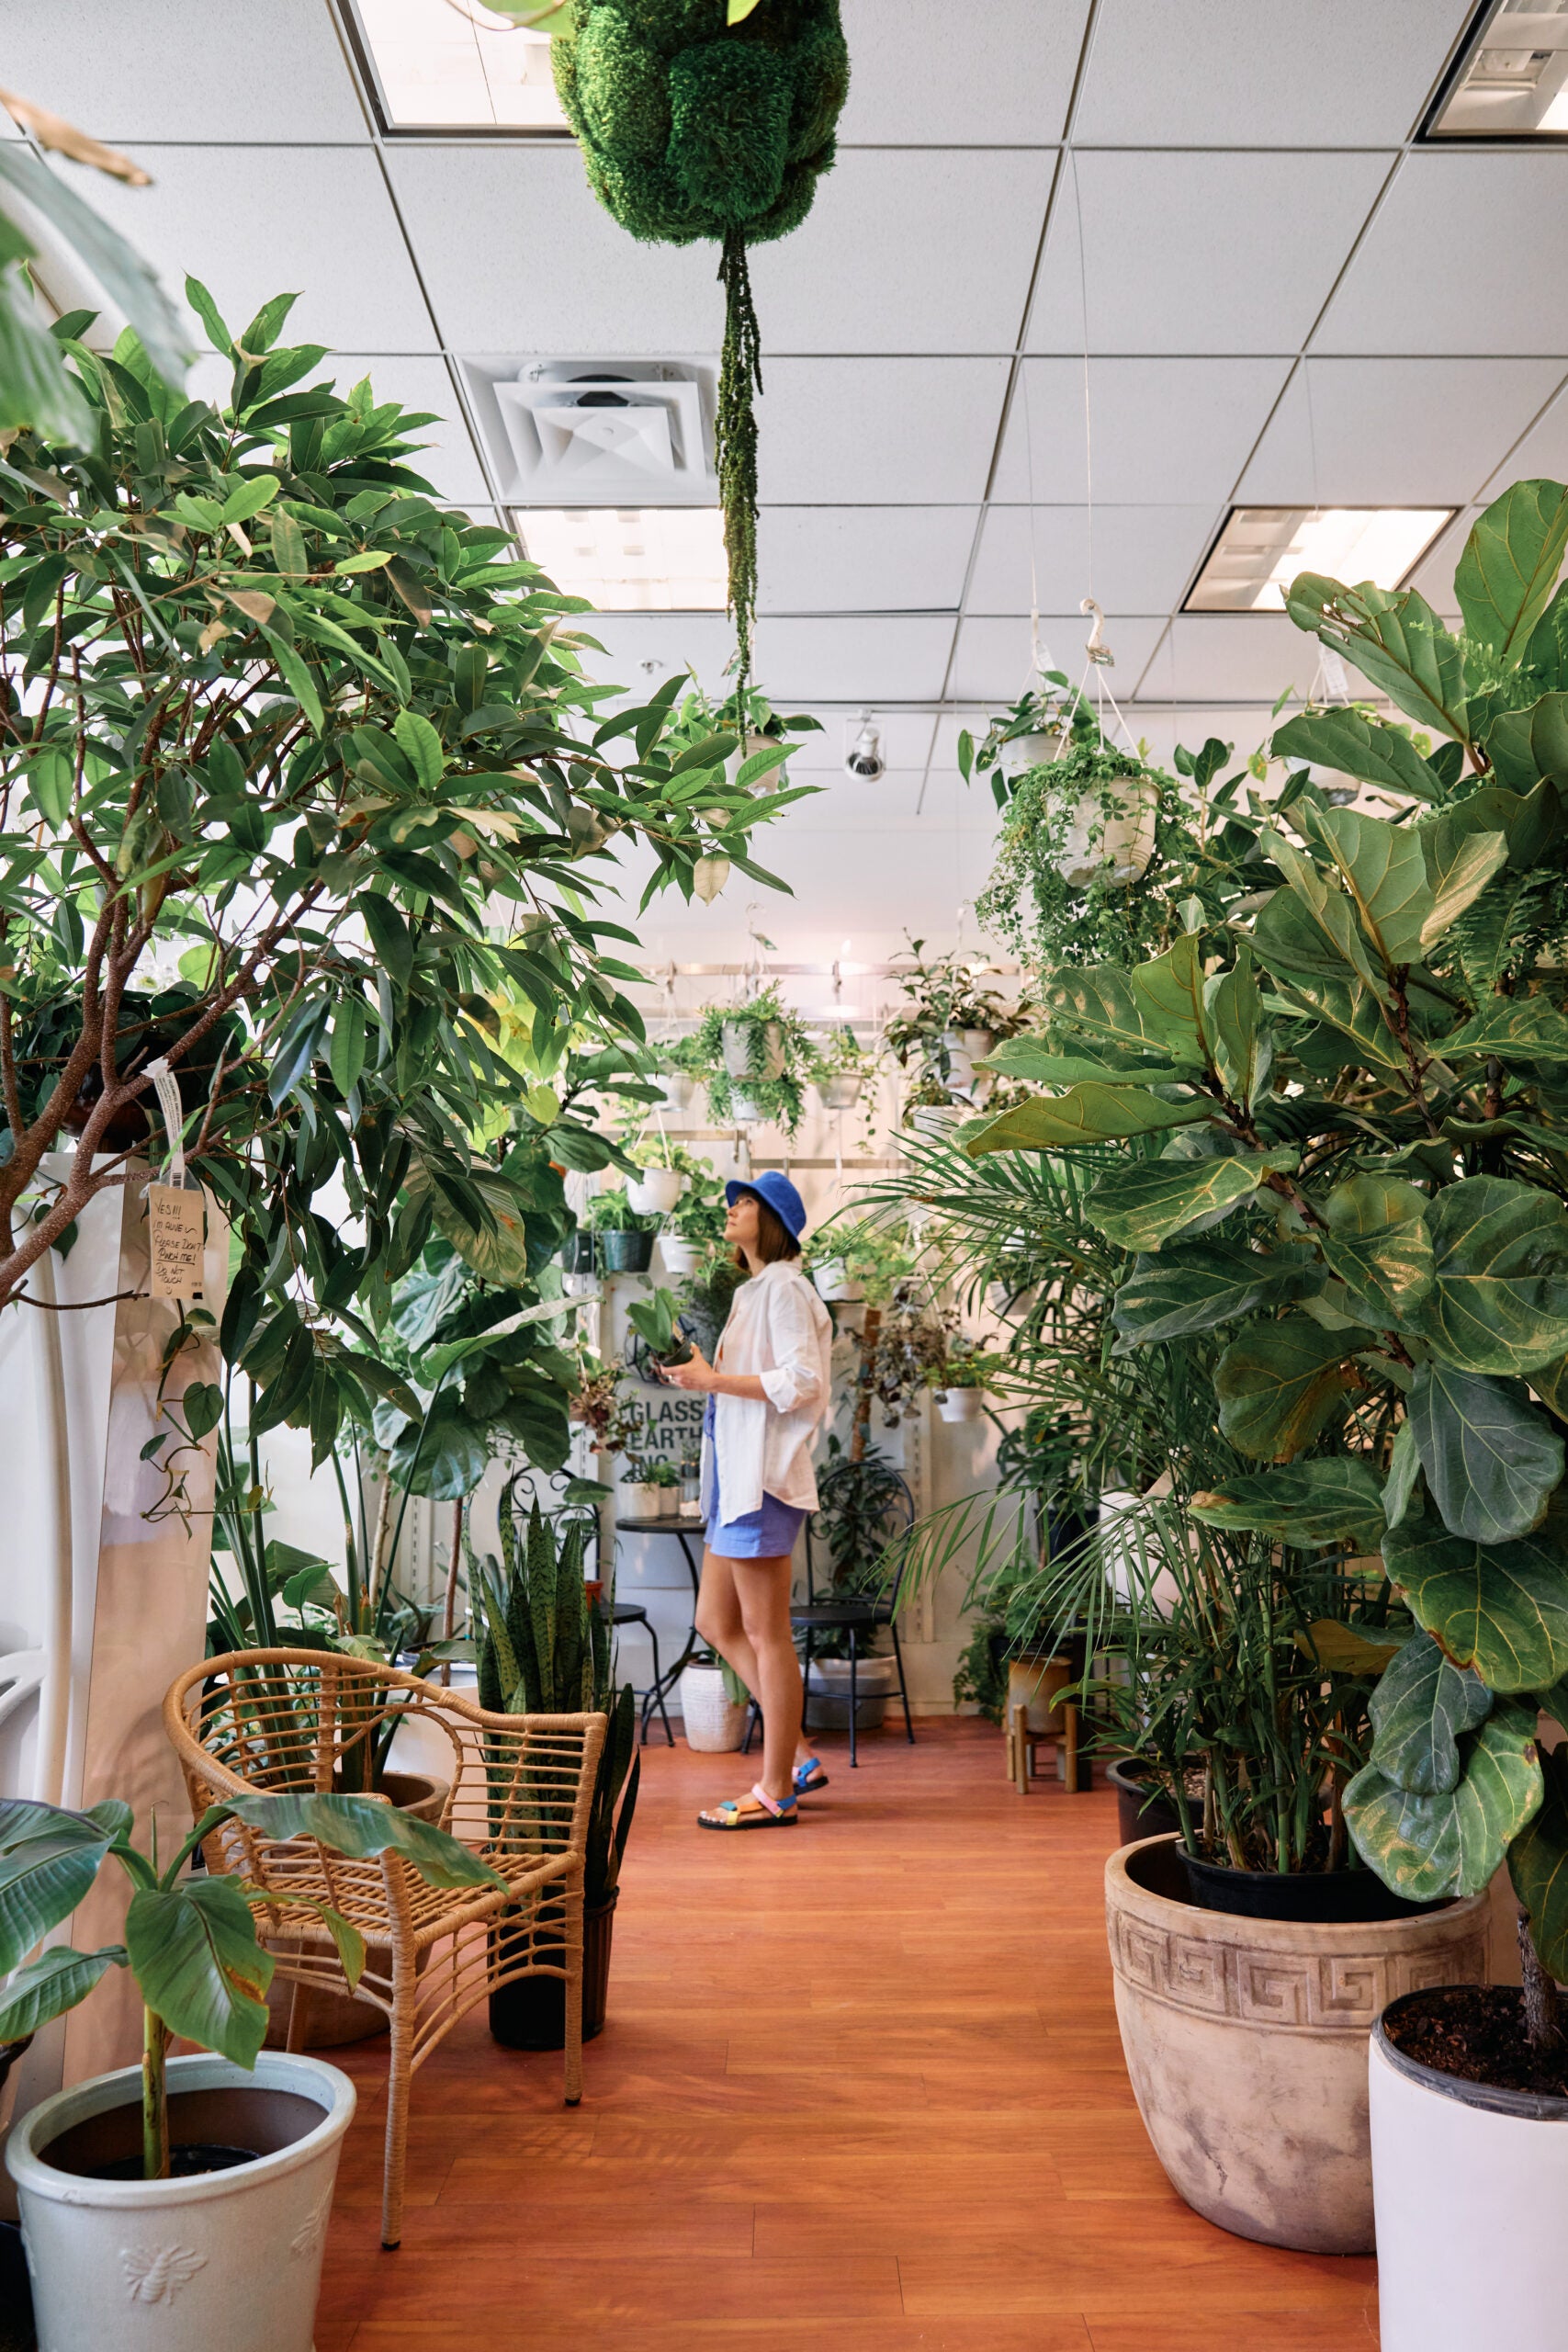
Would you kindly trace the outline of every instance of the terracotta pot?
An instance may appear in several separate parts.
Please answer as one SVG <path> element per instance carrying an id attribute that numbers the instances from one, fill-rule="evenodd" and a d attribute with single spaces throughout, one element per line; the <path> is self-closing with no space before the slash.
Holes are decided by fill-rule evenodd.
<path id="1" fill-rule="evenodd" d="M 1118 2018 L 1128 2071 L 1145 2125 L 1171 2185 L 1202 2216 L 1239 2236 L 1314 2253 L 1371 2252 L 1374 2237 L 1367 2097 L 1368 2039 L 1389 2001 L 1422 1986 L 1486 1979 L 1489 1900 L 1484 1894 L 1415 1917 L 1352 1924 L 1265 1921 L 1198 1909 L 1186 1899 L 1171 1838 L 1145 1840 L 1114 1852 L 1106 1862 L 1106 1912 Z"/>
<path id="2" fill-rule="evenodd" d="M 320 2050 L 344 2047 L 389 2031 L 388 2013 L 367 2000 L 313 1987 L 299 1989 L 304 2010 L 304 2047 Z M 429 1774 L 389 1770 L 382 1774 L 380 1793 L 414 1818 L 438 1824 L 449 1792 L 449 1781 Z M 276 2051 L 285 2048 L 295 1986 L 295 1980 L 276 1975 L 267 1993 L 269 2019 L 265 2046 Z M 367 1945 L 366 1973 L 389 1984 L 392 1966 L 391 1946 L 384 1941 L 371 1941 Z M 280 1955 L 331 1942 L 324 1934 L 312 1937 L 273 1936 L 265 1939 L 268 1948 Z M 422 1973 L 429 1953 L 421 1952 L 415 1966 Z"/>

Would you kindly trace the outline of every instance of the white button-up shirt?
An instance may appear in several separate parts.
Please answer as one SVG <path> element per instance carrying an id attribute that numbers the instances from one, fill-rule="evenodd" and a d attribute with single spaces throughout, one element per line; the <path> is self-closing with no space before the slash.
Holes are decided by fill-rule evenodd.
<path id="1" fill-rule="evenodd" d="M 714 1399 L 714 1433 L 702 1443 L 702 1509 L 710 1517 L 718 1490 L 727 1521 L 761 1510 L 764 1492 L 789 1505 L 811 1510 L 818 1501 L 810 1445 L 829 1402 L 832 1323 L 819 1297 L 791 1260 L 769 1262 L 736 1290 L 714 1363 L 726 1373 L 760 1375 L 768 1401 L 716 1394 Z"/>

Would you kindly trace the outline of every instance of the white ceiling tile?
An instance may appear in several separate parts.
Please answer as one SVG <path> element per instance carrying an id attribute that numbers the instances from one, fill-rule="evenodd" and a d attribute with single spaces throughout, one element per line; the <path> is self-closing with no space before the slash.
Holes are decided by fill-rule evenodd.
<path id="1" fill-rule="evenodd" d="M 412 436 L 421 452 L 408 462 L 430 481 L 438 498 L 460 504 L 489 503 L 492 495 L 463 417 L 460 403 L 444 358 L 415 355 L 353 355 L 334 351 L 324 365 L 333 368 L 339 388 L 345 390 L 367 374 L 378 401 L 396 401 L 412 413 L 434 414 L 442 422 L 415 430 Z"/>
<path id="2" fill-rule="evenodd" d="M 1172 699 L 1184 703 L 1271 703 L 1289 687 L 1304 695 L 1314 684 L 1320 650 L 1319 643 L 1282 615 L 1179 616 L 1169 624 L 1170 635 L 1145 671 L 1138 690 L 1146 700 Z"/>
<path id="3" fill-rule="evenodd" d="M 1031 622 L 1025 618 L 967 617 L 961 626 L 950 692 L 961 700 L 976 697 L 1000 707 L 1012 703 L 1029 685 L 1032 673 Z M 1132 695 L 1164 626 L 1158 619 L 1123 618 L 1106 622 L 1105 639 L 1114 654 L 1114 666 L 1104 673 L 1104 683 L 1119 701 Z M 1088 665 L 1083 648 L 1088 624 L 1080 615 L 1042 616 L 1040 629 L 1059 667 L 1077 684 Z"/>
<path id="4" fill-rule="evenodd" d="M 1452 582 L 1464 544 L 1481 509 L 1472 506 L 1461 510 L 1414 571 L 1408 584 L 1415 588 L 1441 616 L 1450 620 L 1459 618 L 1459 607 Z"/>
<path id="5" fill-rule="evenodd" d="M 1387 175 L 1392 156 L 1363 153 L 1158 153 L 1089 152 L 1065 164 L 1031 316 L 1031 350 L 1082 353 L 1086 294 L 1090 351 L 1213 354 L 1295 351 L 1308 334 Z"/>
<path id="6" fill-rule="evenodd" d="M 1568 318 L 1550 292 L 1568 275 L 1568 154 L 1556 148 L 1509 153 L 1452 146 L 1407 153 L 1329 309 L 1313 346 L 1325 352 L 1568 354 Z"/>
<path id="7" fill-rule="evenodd" d="M 771 617 L 759 623 L 755 670 L 769 694 L 779 704 L 809 707 L 814 698 L 875 705 L 878 701 L 937 700 L 942 692 L 954 625 L 952 617 L 860 616 L 847 621 Z"/>
<path id="8" fill-rule="evenodd" d="M 1179 599 L 1222 519 L 1223 509 L 1213 505 L 1099 506 L 1092 511 L 1092 563 L 1089 510 L 1082 506 L 992 506 L 987 511 L 965 610 L 983 615 L 1018 614 L 1038 605 L 1055 613 L 1071 609 L 1084 594 L 1094 593 L 1106 610 L 1120 613 L 1167 613 Z"/>
<path id="9" fill-rule="evenodd" d="M 623 231 L 592 197 L 575 141 L 515 141 L 501 144 L 405 141 L 388 147 L 388 164 L 447 347 L 478 352 L 518 351 L 539 356 L 599 351 L 629 356 L 717 354 L 724 333 L 724 297 L 715 277 L 715 249 L 706 243 L 682 248 L 640 243 Z"/>
<path id="10" fill-rule="evenodd" d="M 818 186 L 810 215 L 791 236 L 754 247 L 749 266 L 763 341 L 765 376 L 768 352 L 811 353 L 1010 351 L 1017 344 L 1055 158 L 1043 152 L 879 149 L 845 152 Z"/>
<path id="11" fill-rule="evenodd" d="M 1568 387 L 1559 393 L 1501 464 L 1495 477 L 1483 486 L 1485 498 L 1496 497 L 1512 481 L 1540 478 L 1568 482 Z"/>
<path id="12" fill-rule="evenodd" d="M 758 402 L 760 487 L 763 503 L 973 503 L 982 495 L 989 470 L 1009 365 L 1000 357 L 931 358 L 789 358 L 764 360 L 766 391 Z"/>
<path id="13" fill-rule="evenodd" d="M 64 115 L 109 143 L 185 141 L 367 141 L 371 133 L 329 10 L 321 0 L 267 0 L 265 8 L 234 0 L 16 0 L 7 13 L 6 81 L 37 102 Z M 163 170 L 158 157 L 137 158 L 157 177 Z"/>
<path id="14" fill-rule="evenodd" d="M 893 770 L 873 782 L 840 775 L 832 778 L 800 771 L 795 781 L 815 786 L 815 796 L 795 804 L 768 839 L 775 846 L 801 832 L 836 836 L 873 834 L 917 825 L 945 836 L 946 853 L 951 854 L 955 837 L 977 838 L 987 843 L 995 837 L 997 811 L 989 791 L 967 792 L 954 771 L 941 773 L 934 766 L 929 780 L 920 767 Z M 835 843 L 828 853 L 834 860 L 842 855 L 842 843 Z M 772 860 L 764 854 L 761 862 L 771 865 Z"/>
<path id="15" fill-rule="evenodd" d="M 268 299 L 285 289 L 301 290 L 284 332 L 290 339 L 359 348 L 419 351 L 434 348 L 434 330 L 373 151 L 343 147 L 167 146 L 157 157 L 155 186 L 137 190 L 106 179 L 96 180 L 91 200 L 156 268 L 173 295 L 191 272 L 208 287 L 231 332 L 238 335 Z M 205 347 L 206 333 L 192 322 L 193 343 Z"/>
<path id="16" fill-rule="evenodd" d="M 1562 368 L 1556 361 L 1519 359 L 1332 359 L 1314 356 L 1298 367 L 1245 474 L 1238 496 L 1246 502 L 1288 504 L 1303 503 L 1456 504 L 1472 497 L 1561 380 Z"/>
<path id="17" fill-rule="evenodd" d="M 1088 0 L 986 0 L 983 9 L 955 10 L 948 0 L 842 0 L 842 18 L 852 61 L 850 95 L 839 125 L 840 144 L 1037 144 L 1061 137 L 1088 13 Z"/>
<path id="18" fill-rule="evenodd" d="M 1471 17 L 1469 0 L 1324 0 L 1303 9 L 1299 0 L 1102 0 L 1075 126 L 1078 141 L 1113 145 L 1269 147 L 1386 143 L 1410 133 L 1453 42 Z"/>
<path id="19" fill-rule="evenodd" d="M 1173 754 L 1179 744 L 1196 753 L 1211 737 L 1232 746 L 1231 761 L 1221 772 L 1222 781 L 1265 742 L 1278 721 L 1273 716 L 1270 699 L 1245 705 L 1208 708 L 1189 703 L 1177 705 L 1144 698 L 1122 707 L 1134 736 L 1147 743 L 1150 759 L 1172 773 Z M 1163 652 L 1155 663 L 1156 674 L 1163 662 Z"/>
<path id="20" fill-rule="evenodd" d="M 1288 373 L 1289 361 L 1258 357 L 1099 358 L 1089 362 L 1093 499 L 1112 505 L 1226 501 Z M 1001 501 L 1083 503 L 1088 481 L 1083 364 L 1067 358 L 1036 358 L 1023 364 L 992 493 Z"/>
<path id="21" fill-rule="evenodd" d="M 956 610 L 980 512 L 976 506 L 772 506 L 761 509 L 759 526 L 760 610 L 777 613 L 833 613 Z"/>
<path id="22" fill-rule="evenodd" d="M 733 626 L 723 615 L 659 614 L 593 614 L 579 617 L 574 626 L 603 646 L 603 653 L 587 652 L 583 657 L 584 672 L 594 682 L 623 686 L 639 701 L 689 666 L 708 695 L 722 696 L 730 687 L 723 673 L 735 648 Z"/>
<path id="23" fill-rule="evenodd" d="M 835 705 L 820 700 L 791 706 L 808 709 L 819 719 L 821 731 L 803 737 L 792 760 L 792 774 L 816 783 L 825 776 L 842 777 L 847 786 L 860 781 L 842 775 L 846 749 L 859 731 L 861 705 L 851 699 Z M 869 706 L 880 732 L 882 752 L 891 773 L 922 772 L 932 740 L 931 712 L 889 710 Z"/>

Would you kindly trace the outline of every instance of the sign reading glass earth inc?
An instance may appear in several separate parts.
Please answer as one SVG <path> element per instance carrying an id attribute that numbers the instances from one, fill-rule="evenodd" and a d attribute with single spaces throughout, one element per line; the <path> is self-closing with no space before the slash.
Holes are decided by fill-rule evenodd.
<path id="1" fill-rule="evenodd" d="M 644 1458 L 668 1457 L 679 1466 L 687 1459 L 694 1463 L 699 1453 L 705 1402 L 702 1396 L 679 1391 L 652 1391 L 640 1385 L 619 1392 L 626 1420 L 637 1426 L 628 1450 Z"/>

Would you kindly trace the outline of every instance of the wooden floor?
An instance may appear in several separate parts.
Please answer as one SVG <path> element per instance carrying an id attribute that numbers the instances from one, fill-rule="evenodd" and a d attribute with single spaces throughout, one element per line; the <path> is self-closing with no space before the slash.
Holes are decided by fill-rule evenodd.
<path id="1" fill-rule="evenodd" d="M 1109 1794 L 1017 1796 L 1003 1779 L 999 1735 L 980 1722 L 924 1721 L 913 1750 L 888 1732 L 867 1739 L 852 1775 L 842 1740 L 821 1744 L 832 1781 L 795 1830 L 723 1838 L 695 1829 L 694 1808 L 748 1784 L 741 1760 L 649 1747 L 616 1926 L 608 2028 L 586 2051 L 586 2095 L 574 2113 L 561 2108 L 558 2060 L 501 2050 L 476 2011 L 415 2079 L 404 2243 L 389 2255 L 377 2245 L 385 2042 L 344 2054 L 362 2098 L 340 2176 L 316 2343 L 329 2352 L 1359 2352 L 1376 2343 L 1374 2263 L 1276 2252 L 1216 2232 L 1177 2199 L 1149 2150 L 1121 2064 L 1102 1924 L 1101 1862 L 1117 1838 Z"/>

